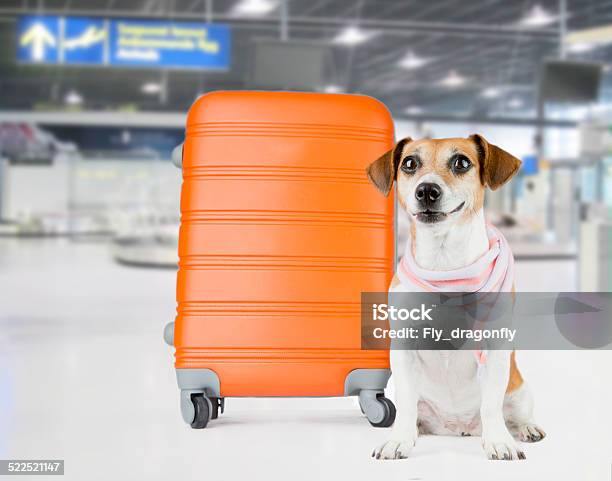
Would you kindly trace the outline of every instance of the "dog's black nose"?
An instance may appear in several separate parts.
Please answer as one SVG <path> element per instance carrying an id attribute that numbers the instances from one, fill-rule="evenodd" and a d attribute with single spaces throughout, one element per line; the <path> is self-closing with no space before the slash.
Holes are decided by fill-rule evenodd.
<path id="1" fill-rule="evenodd" d="M 429 206 L 434 204 L 441 197 L 442 193 L 441 189 L 438 184 L 432 183 L 422 183 L 417 186 L 415 193 L 415 196 L 418 201 L 425 206 Z"/>

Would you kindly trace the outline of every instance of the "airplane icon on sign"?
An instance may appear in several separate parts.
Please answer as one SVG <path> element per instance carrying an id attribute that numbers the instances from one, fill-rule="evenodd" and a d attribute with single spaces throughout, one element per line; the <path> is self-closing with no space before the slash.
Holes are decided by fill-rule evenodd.
<path id="1" fill-rule="evenodd" d="M 106 29 L 99 29 L 94 26 L 89 26 L 80 36 L 73 38 L 64 40 L 63 45 L 65 49 L 70 50 L 81 48 L 88 48 L 91 46 L 103 41 L 106 37 Z"/>
<path id="2" fill-rule="evenodd" d="M 52 34 L 43 23 L 36 22 L 21 36 L 20 43 L 21 47 L 26 47 L 30 46 L 30 56 L 33 61 L 40 62 L 45 60 L 46 50 L 49 47 L 56 47 L 57 41 L 53 34 Z"/>

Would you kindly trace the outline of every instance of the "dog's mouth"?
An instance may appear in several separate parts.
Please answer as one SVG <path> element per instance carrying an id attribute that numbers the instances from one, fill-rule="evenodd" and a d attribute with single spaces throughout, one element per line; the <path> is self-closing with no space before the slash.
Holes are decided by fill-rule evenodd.
<path id="1" fill-rule="evenodd" d="M 465 202 L 463 202 L 454 209 L 447 213 L 440 211 L 434 211 L 429 209 L 412 214 L 421 222 L 426 223 L 436 223 L 446 219 L 448 216 L 458 212 L 464 207 Z"/>

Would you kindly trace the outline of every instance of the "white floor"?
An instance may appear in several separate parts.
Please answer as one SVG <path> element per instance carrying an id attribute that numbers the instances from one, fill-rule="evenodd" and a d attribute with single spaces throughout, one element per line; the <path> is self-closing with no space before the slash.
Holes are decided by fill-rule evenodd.
<path id="1" fill-rule="evenodd" d="M 374 461 L 369 456 L 373 447 L 384 440 L 390 430 L 371 428 L 351 399 L 228 399 L 226 414 L 203 431 L 190 430 L 180 418 L 171 349 L 162 342 L 162 328 L 174 315 L 174 272 L 123 267 L 111 263 L 108 248 L 102 244 L 77 244 L 60 240 L 22 240 L 0 239 L 0 458 L 58 458 L 66 460 L 66 478 L 75 480 L 330 479 L 398 479 L 407 480 L 506 479 L 511 480 L 553 479 L 610 481 L 612 454 L 612 390 L 610 386 L 611 352 L 519 352 L 519 363 L 535 394 L 539 421 L 549 435 L 542 443 L 524 446 L 528 459 L 522 462 L 486 462 L 477 438 L 421 437 L 411 458 L 401 461 Z M 573 262 L 524 262 L 517 266 L 520 290 L 575 290 Z"/>

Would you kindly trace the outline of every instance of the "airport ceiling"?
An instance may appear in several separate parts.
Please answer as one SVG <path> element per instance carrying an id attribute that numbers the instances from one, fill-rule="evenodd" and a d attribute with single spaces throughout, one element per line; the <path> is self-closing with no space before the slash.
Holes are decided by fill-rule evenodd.
<path id="1" fill-rule="evenodd" d="M 278 0 L 257 0 L 277 4 L 267 14 L 255 17 L 236 16 L 234 8 L 241 0 L 2 0 L 0 9 L 0 109 L 47 109 L 64 103 L 72 91 L 82 99 L 81 109 L 185 110 L 198 93 L 211 90 L 248 88 L 248 68 L 254 40 L 261 38 L 279 38 L 281 30 L 281 8 Z M 383 100 L 397 117 L 434 114 L 500 116 L 527 115 L 534 112 L 538 73 L 542 60 L 559 56 L 559 0 L 493 0 L 361 0 L 287 0 L 288 39 L 315 41 L 330 46 L 331 67 L 321 88 L 339 88 L 344 91 L 369 94 Z M 28 13 L 38 13 L 203 21 L 208 19 L 232 25 L 232 67 L 227 72 L 65 67 L 29 66 L 16 63 L 16 17 Z M 612 0 L 567 0 L 567 29 L 571 31 L 612 23 Z M 355 46 L 338 45 L 332 41 L 348 25 L 358 25 L 361 30 L 374 34 L 366 41 Z M 593 60 L 612 64 L 612 46 L 566 52 L 568 58 Z M 526 27 L 522 22 L 536 8 L 554 18 Z M 166 96 L 143 93 L 143 84 L 168 85 Z M 408 54 L 413 56 L 407 62 L 411 69 L 403 68 L 398 63 Z M 607 71 L 604 77 L 604 93 L 612 80 Z"/>

